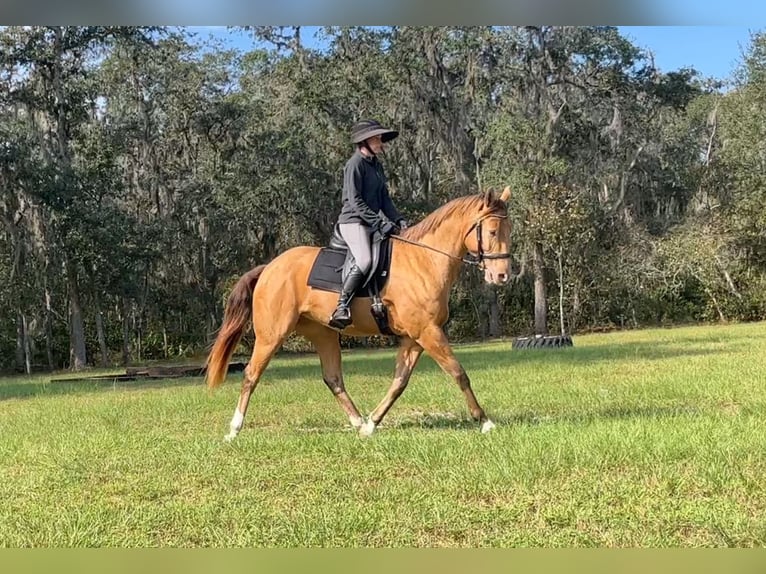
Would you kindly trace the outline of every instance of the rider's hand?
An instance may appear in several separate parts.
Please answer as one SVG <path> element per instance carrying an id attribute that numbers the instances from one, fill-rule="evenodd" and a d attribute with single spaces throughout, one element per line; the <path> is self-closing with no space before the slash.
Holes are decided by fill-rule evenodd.
<path id="1" fill-rule="evenodd" d="M 385 237 L 389 237 L 397 232 L 397 227 L 390 221 L 385 221 L 380 227 L 380 233 Z"/>
<path id="2" fill-rule="evenodd" d="M 409 227 L 408 223 L 405 219 L 401 219 L 398 221 L 398 225 L 401 230 L 407 229 Z"/>

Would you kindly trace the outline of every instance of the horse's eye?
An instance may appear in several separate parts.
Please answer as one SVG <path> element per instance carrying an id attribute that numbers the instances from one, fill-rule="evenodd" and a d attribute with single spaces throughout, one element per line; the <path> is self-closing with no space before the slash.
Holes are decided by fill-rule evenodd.
<path id="1" fill-rule="evenodd" d="M 490 230 L 490 232 L 489 232 L 491 237 L 495 237 L 497 234 L 497 230 Z"/>

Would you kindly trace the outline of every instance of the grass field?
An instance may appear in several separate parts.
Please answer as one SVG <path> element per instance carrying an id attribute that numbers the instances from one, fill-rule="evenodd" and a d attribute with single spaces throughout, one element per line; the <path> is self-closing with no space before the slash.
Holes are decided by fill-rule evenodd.
<path id="1" fill-rule="evenodd" d="M 460 391 L 426 356 L 421 361 L 408 388 L 370 440 L 357 437 L 321 380 L 316 356 L 276 358 L 255 392 L 242 434 L 230 445 L 223 442 L 239 391 L 239 374 L 211 395 L 198 379 L 118 383 L 47 383 L 48 377 L 0 379 L 0 546 L 619 546 L 764 546 L 766 537 L 766 323 L 576 336 L 574 349 L 512 351 L 510 341 L 455 348 L 471 378 L 478 398 L 498 427 L 485 436 L 469 418 Z M 377 404 L 391 381 L 393 350 L 344 354 L 347 389 L 365 414 Z"/>

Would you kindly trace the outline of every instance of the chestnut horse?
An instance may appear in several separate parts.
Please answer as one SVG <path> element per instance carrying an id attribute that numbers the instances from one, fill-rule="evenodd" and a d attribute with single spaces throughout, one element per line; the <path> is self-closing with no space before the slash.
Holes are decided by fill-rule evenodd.
<path id="1" fill-rule="evenodd" d="M 509 278 L 510 225 L 507 210 L 510 188 L 506 187 L 499 196 L 491 188 L 484 193 L 457 198 L 440 207 L 417 224 L 393 236 L 389 279 L 380 295 L 388 310 L 390 329 L 401 338 L 393 381 L 385 396 L 365 421 L 345 389 L 342 373 L 339 332 L 327 325 L 337 300 L 337 293 L 313 289 L 307 285 L 307 278 L 319 251 L 318 247 L 302 246 L 289 249 L 267 264 L 255 267 L 240 278 L 228 298 L 223 322 L 206 362 L 206 381 L 210 389 L 219 386 L 226 377 L 230 358 L 251 317 L 255 334 L 252 356 L 245 370 L 240 396 L 225 440 L 233 440 L 241 430 L 251 396 L 269 362 L 289 334 L 295 331 L 309 340 L 319 353 L 324 382 L 361 436 L 371 435 L 407 385 L 421 353 L 425 350 L 445 372 L 453 377 L 464 396 L 472 418 L 479 422 L 481 432 L 486 433 L 494 427 L 474 395 L 469 378 L 454 354 L 442 328 L 448 317 L 448 297 L 462 262 L 479 263 L 489 284 L 504 284 Z M 352 300 L 352 324 L 342 331 L 344 335 L 367 336 L 380 333 L 371 311 L 371 298 L 357 297 Z M 476 260 L 465 260 L 467 252 Z"/>

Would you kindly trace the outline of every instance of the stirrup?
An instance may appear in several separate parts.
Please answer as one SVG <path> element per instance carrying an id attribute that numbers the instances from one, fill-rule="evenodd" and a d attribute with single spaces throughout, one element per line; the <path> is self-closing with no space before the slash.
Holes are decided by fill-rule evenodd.
<path id="1" fill-rule="evenodd" d="M 352 320 L 349 306 L 340 305 L 335 309 L 329 321 L 330 326 L 341 330 L 351 324 Z"/>

